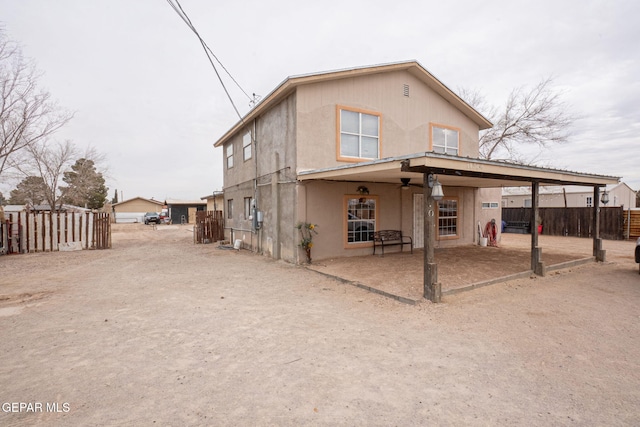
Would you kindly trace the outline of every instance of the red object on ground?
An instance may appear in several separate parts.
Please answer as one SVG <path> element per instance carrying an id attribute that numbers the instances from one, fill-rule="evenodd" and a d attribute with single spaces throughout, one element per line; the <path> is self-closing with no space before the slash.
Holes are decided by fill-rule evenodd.
<path id="1" fill-rule="evenodd" d="M 488 240 L 488 245 L 491 246 L 497 247 L 497 229 L 495 221 L 492 220 L 486 224 L 485 229 L 483 235 L 484 238 L 485 236 Z"/>

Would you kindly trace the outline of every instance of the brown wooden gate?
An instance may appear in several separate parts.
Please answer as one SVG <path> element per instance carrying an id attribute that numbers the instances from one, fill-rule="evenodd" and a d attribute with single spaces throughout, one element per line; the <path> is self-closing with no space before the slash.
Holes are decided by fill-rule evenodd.
<path id="1" fill-rule="evenodd" d="M 96 249 L 107 249 L 111 248 L 111 222 L 109 213 L 93 213 L 93 235 L 94 241 L 92 246 Z"/>
<path id="2" fill-rule="evenodd" d="M 194 243 L 211 243 L 225 239 L 224 238 L 224 224 L 222 211 L 198 211 L 196 214 L 196 219 L 194 237 Z"/>

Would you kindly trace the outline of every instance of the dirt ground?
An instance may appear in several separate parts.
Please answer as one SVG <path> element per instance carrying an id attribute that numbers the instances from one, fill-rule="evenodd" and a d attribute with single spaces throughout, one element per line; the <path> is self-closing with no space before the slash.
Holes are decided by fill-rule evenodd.
<path id="1" fill-rule="evenodd" d="M 215 245 L 193 245 L 189 226 L 143 226 L 134 224 L 114 227 L 112 250 L 0 256 L 0 425 L 385 425 L 640 425 L 640 277 L 631 242 L 605 242 L 609 261 L 558 271 L 543 278 L 523 278 L 445 297 L 443 304 L 409 305 L 351 286 L 304 268 L 274 261 L 243 251 L 221 250 Z"/>
<path id="2" fill-rule="evenodd" d="M 438 280 L 441 284 L 443 294 L 451 293 L 503 277 L 509 277 L 531 270 L 531 236 L 520 234 L 502 234 L 497 247 L 481 247 L 477 245 L 468 245 L 449 248 L 436 248 L 435 257 L 438 264 Z M 412 301 L 417 301 L 423 298 L 423 262 L 424 254 L 422 250 L 414 250 L 412 255 L 408 248 L 390 247 L 384 256 L 377 255 L 319 260 L 312 263 L 308 268 L 332 276 L 340 277 L 349 281 L 376 289 Z M 583 260 L 593 260 L 593 239 L 539 235 L 539 244 L 542 249 L 542 260 L 551 274 L 557 267 Z M 608 254 L 608 261 L 614 260 L 624 261 L 633 258 L 634 243 L 627 241 L 606 241 L 604 246 Z"/>

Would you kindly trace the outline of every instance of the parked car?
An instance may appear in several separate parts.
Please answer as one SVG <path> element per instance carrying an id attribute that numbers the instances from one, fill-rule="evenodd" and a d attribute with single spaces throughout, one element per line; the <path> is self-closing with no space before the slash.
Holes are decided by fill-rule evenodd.
<path id="1" fill-rule="evenodd" d="M 375 230 L 375 225 L 373 221 L 364 220 L 359 218 L 351 213 L 348 213 L 348 222 L 349 242 L 354 242 L 369 241 L 373 240 L 373 233 Z"/>
<path id="2" fill-rule="evenodd" d="M 160 214 L 160 219 L 159 223 L 164 224 L 171 224 L 171 219 L 169 215 L 168 209 L 163 209 Z"/>
<path id="3" fill-rule="evenodd" d="M 158 213 L 154 212 L 147 212 L 144 217 L 144 223 L 146 224 L 153 223 L 157 224 L 160 223 L 160 216 Z"/>

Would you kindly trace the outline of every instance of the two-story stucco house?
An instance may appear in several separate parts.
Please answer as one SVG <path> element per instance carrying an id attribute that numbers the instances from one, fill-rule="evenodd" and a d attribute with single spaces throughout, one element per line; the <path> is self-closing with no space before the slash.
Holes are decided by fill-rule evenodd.
<path id="1" fill-rule="evenodd" d="M 599 186 L 617 182 L 611 178 L 479 160 L 479 132 L 493 125 L 414 60 L 405 62 L 292 77 L 282 83 L 214 144 L 223 149 L 226 234 L 230 240 L 242 239 L 246 247 L 274 258 L 298 263 L 305 260 L 304 252 L 298 247 L 299 235 L 296 225 L 300 222 L 317 224 L 318 235 L 314 236 L 313 259 L 372 254 L 372 230 L 394 229 L 412 237 L 417 248 L 425 244 L 425 236 L 432 236 L 438 246 L 476 243 L 478 225 L 493 219 L 500 221 L 501 187 L 508 185 L 528 185 L 534 182 Z M 429 173 L 443 185 L 444 197 L 431 209 L 424 208 L 426 192 L 422 189 Z M 425 232 L 425 215 L 434 220 L 434 233 Z M 254 207 L 261 213 L 256 218 Z"/>

